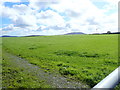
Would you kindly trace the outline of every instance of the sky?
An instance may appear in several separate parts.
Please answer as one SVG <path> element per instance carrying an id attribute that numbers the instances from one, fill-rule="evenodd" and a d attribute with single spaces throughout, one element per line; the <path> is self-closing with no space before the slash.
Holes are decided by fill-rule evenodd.
<path id="1" fill-rule="evenodd" d="M 115 32 L 119 31 L 118 30 L 118 1 L 120 0 L 1 0 L 0 3 L 0 35 L 22 36 L 31 35 L 59 35 L 72 32 L 82 32 L 87 34 L 96 33 L 104 33 L 108 31 Z"/>

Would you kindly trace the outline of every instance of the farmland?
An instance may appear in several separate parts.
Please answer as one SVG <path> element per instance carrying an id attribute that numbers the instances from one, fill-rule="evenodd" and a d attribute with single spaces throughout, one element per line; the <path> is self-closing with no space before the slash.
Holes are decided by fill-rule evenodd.
<path id="1" fill-rule="evenodd" d="M 119 35 L 116 34 L 112 35 L 65 35 L 51 36 L 47 36 L 27 37 L 6 37 L 2 38 L 2 42 L 3 42 L 2 46 L 3 51 L 7 52 L 12 54 L 18 57 L 22 58 L 26 60 L 30 63 L 39 67 L 45 71 L 46 72 L 54 73 L 59 74 L 65 77 L 69 77 L 69 79 L 75 81 L 79 81 L 88 85 L 91 87 L 95 85 L 104 78 L 116 68 L 118 67 L 118 36 Z M 3 58 L 5 58 L 8 56 L 4 56 L 4 52 L 3 53 Z M 16 71 L 21 72 L 21 70 L 17 69 L 16 70 Z M 50 87 L 48 86 L 44 85 L 46 86 L 44 87 Z M 24 76 L 27 77 L 27 75 Z M 36 83 L 38 82 L 33 82 Z"/>

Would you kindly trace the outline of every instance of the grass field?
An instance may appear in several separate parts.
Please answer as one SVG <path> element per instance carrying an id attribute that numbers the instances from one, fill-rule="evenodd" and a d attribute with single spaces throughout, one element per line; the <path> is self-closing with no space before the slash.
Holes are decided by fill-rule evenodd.
<path id="1" fill-rule="evenodd" d="M 2 38 L 0 38 L 0 90 L 2 87 Z"/>
<path id="2" fill-rule="evenodd" d="M 81 82 L 85 83 L 91 87 L 93 87 L 95 85 L 104 78 L 116 68 L 118 67 L 118 35 L 116 34 L 114 35 L 68 35 L 48 36 L 28 37 L 6 37 L 2 38 L 3 44 L 3 50 L 13 54 L 19 57 L 23 58 L 27 60 L 31 63 L 40 67 L 41 68 L 43 68 L 46 72 L 57 73 L 75 80 L 81 81 Z"/>

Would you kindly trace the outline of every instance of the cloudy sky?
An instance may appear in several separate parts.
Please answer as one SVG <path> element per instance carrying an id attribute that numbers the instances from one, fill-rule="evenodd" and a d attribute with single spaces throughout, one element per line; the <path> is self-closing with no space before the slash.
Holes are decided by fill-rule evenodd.
<path id="1" fill-rule="evenodd" d="M 1 1 L 0 2 L 0 28 L 0 34 L 3 35 L 16 35 L 20 36 L 29 35 L 56 35 L 63 34 L 71 32 L 75 32 L 94 33 L 100 33 L 109 31 L 114 32 L 118 31 L 118 1 L 120 0 L 3 0 Z"/>

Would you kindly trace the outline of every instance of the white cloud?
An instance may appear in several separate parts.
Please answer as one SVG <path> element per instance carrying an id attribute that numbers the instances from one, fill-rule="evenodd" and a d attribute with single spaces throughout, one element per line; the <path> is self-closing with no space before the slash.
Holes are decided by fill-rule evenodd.
<path id="1" fill-rule="evenodd" d="M 48 26 L 56 26 L 54 25 L 64 26 L 65 25 L 65 21 L 62 16 L 58 14 L 58 13 L 51 10 L 46 10 L 48 11 L 43 11 L 39 13 L 36 15 L 38 19 L 38 23 L 41 24 Z"/>
<path id="2" fill-rule="evenodd" d="M 30 3 L 29 6 L 30 7 L 36 10 L 48 8 L 50 5 L 50 4 L 54 4 L 58 2 L 60 0 L 29 0 Z"/>
<path id="3" fill-rule="evenodd" d="M 117 5 L 120 0 L 103 0 L 111 4 Z"/>
<path id="4" fill-rule="evenodd" d="M 1 2 L 4 2 L 2 3 L 7 2 L 21 2 L 21 0 L 1 0 Z"/>
<path id="5" fill-rule="evenodd" d="M 96 28 L 98 32 L 106 32 L 109 30 L 114 31 L 112 32 L 117 31 L 117 12 L 111 12 L 111 10 L 117 10 L 116 2 L 119 0 L 103 0 L 100 2 L 107 2 L 107 3 L 102 9 L 95 6 L 96 5 L 91 2 L 98 2 L 101 0 L 81 0 L 83 1 L 77 0 L 54 0 L 56 1 L 50 0 L 29 0 L 30 4 L 28 5 L 23 4 L 17 5 L 13 5 L 13 7 L 6 7 L 2 4 L 0 4 L 0 8 L 1 6 L 3 10 L 0 9 L 0 13 L 1 12 L 3 17 L 6 17 L 10 19 L 13 23 L 11 27 L 13 27 L 14 30 L 10 31 L 9 33 L 11 34 L 13 33 L 18 35 L 19 34 L 23 35 L 22 34 L 26 35 L 31 34 L 61 34 L 67 32 L 78 31 L 86 33 L 92 33 L 96 32 Z M 10 28 L 9 24 L 8 27 L 4 27 L 6 28 Z M 21 0 L 17 0 L 18 3 Z M 7 1 L 9 0 L 4 0 Z M 8 33 L 8 32 L 4 32 L 7 33 Z"/>
<path id="6" fill-rule="evenodd" d="M 16 26 L 19 27 L 23 28 L 31 26 L 35 26 L 36 24 L 36 20 L 35 16 L 29 15 L 20 15 L 22 16 L 18 16 L 15 20 L 14 18 L 14 21 L 13 21 Z"/>
<path id="7" fill-rule="evenodd" d="M 24 15 L 25 14 L 29 14 L 33 12 L 33 10 L 31 8 L 24 4 L 19 4 L 21 5 L 13 5 L 13 9 L 20 14 Z"/>
<path id="8" fill-rule="evenodd" d="M 101 12 L 103 11 L 99 9 L 88 0 L 82 1 L 78 1 L 74 0 L 68 1 L 66 0 L 66 3 L 62 2 L 61 3 L 57 5 L 54 5 L 51 7 L 59 12 L 65 12 L 67 18 L 68 17 L 71 19 L 66 23 L 70 23 L 72 31 L 73 30 L 77 30 L 82 31 L 84 32 L 83 28 L 86 27 L 87 27 L 85 31 L 88 30 L 87 32 L 89 32 L 89 28 L 92 28 L 92 26 L 95 31 L 97 27 L 99 27 L 100 24 L 103 23 L 103 19 L 105 16 L 103 12 Z M 67 6 L 66 4 L 67 2 Z"/>
<path id="9" fill-rule="evenodd" d="M 2 14 L 1 12 L 2 17 L 4 17 L 11 18 L 16 16 L 19 15 L 13 8 L 5 7 L 6 6 L 1 6 L 2 10 L 1 9 Z"/>
<path id="10" fill-rule="evenodd" d="M 9 25 L 1 29 L 4 31 L 14 30 L 14 25 L 13 24 L 9 24 Z"/>
<path id="11" fill-rule="evenodd" d="M 98 2 L 106 2 L 114 4 L 118 3 L 120 0 L 91 0 L 89 1 Z"/>

